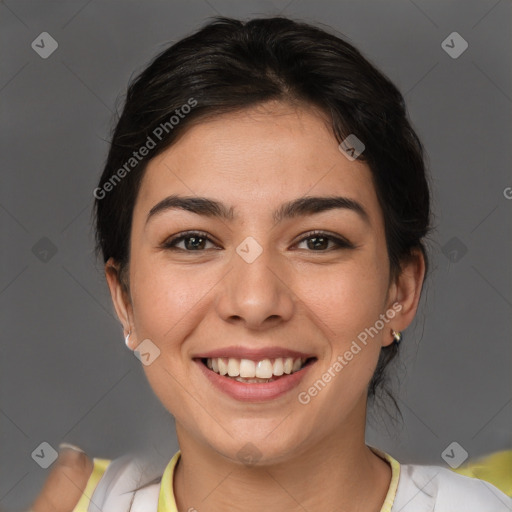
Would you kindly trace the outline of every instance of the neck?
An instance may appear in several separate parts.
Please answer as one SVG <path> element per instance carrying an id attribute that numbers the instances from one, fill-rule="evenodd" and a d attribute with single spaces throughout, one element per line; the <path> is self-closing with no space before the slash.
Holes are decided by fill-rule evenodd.
<path id="1" fill-rule="evenodd" d="M 174 491 L 179 512 L 198 510 L 202 512 L 219 511 L 227 512 L 243 510 L 247 512 L 283 510 L 312 512 L 330 510 L 346 510 L 362 512 L 380 512 L 390 483 L 391 467 L 367 447 L 364 441 L 364 423 L 361 429 L 354 429 L 353 424 L 348 431 L 363 434 L 347 436 L 347 429 L 341 428 L 333 435 L 325 437 L 309 448 L 283 462 L 264 465 L 246 466 L 227 458 L 187 437 L 176 423 L 181 452 L 181 457 L 174 474 Z"/>

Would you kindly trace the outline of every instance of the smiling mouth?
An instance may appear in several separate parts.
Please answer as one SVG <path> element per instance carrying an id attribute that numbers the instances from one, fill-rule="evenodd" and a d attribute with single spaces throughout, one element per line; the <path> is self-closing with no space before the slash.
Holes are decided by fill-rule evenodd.
<path id="1" fill-rule="evenodd" d="M 244 359 L 221 357 L 215 358 L 200 358 L 201 363 L 211 371 L 219 375 L 239 382 L 255 384 L 272 382 L 300 371 L 304 368 L 314 363 L 317 359 L 316 357 L 304 358 L 294 358 L 290 357 L 280 358 L 271 358 L 255 361 L 248 359 Z"/>

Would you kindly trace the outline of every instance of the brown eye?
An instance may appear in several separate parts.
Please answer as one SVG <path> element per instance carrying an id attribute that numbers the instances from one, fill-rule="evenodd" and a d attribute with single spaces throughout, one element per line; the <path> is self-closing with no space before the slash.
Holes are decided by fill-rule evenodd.
<path id="1" fill-rule="evenodd" d="M 213 243 L 205 233 L 197 232 L 189 232 L 177 235 L 166 241 L 162 246 L 164 249 L 179 250 L 189 252 L 200 252 L 208 249 L 205 247 L 207 243 Z M 182 243 L 183 243 L 182 248 L 177 246 Z"/>
<path id="2" fill-rule="evenodd" d="M 316 237 L 311 237 L 307 239 L 307 244 L 308 248 L 314 250 L 327 249 L 329 244 L 329 238 L 325 237 L 321 237 L 315 236 Z"/>
<path id="3" fill-rule="evenodd" d="M 183 238 L 185 244 L 185 248 L 188 250 L 197 250 L 204 249 L 205 243 L 206 243 L 206 239 L 201 237 L 191 236 Z"/>
<path id="4" fill-rule="evenodd" d="M 306 242 L 306 246 L 308 250 L 318 252 L 326 252 L 330 250 L 341 249 L 354 248 L 355 246 L 347 240 L 344 239 L 338 236 L 334 236 L 323 232 L 314 232 L 309 234 L 300 241 L 299 244 Z"/>

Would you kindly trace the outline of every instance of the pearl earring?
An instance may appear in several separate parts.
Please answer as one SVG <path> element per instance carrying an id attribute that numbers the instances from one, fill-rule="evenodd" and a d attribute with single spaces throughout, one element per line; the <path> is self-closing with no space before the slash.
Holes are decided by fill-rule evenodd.
<path id="1" fill-rule="evenodd" d="M 399 331 L 392 330 L 391 332 L 394 338 L 394 343 L 397 345 L 399 345 L 402 340 L 403 336 L 401 332 Z"/>

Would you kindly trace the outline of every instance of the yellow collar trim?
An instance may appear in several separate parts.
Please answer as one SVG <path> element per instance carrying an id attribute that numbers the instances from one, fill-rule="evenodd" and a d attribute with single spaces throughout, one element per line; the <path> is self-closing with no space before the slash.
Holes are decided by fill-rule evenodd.
<path id="1" fill-rule="evenodd" d="M 93 470 L 78 503 L 73 510 L 73 512 L 86 512 L 89 507 L 91 498 L 100 480 L 103 476 L 107 468 L 111 461 L 110 459 L 93 458 Z"/>
<path id="2" fill-rule="evenodd" d="M 178 512 L 178 511 L 174 495 L 173 483 L 174 479 L 174 471 L 181 454 L 182 453 L 178 450 L 172 458 L 165 469 L 161 480 L 158 504 L 158 512 Z"/>
<path id="3" fill-rule="evenodd" d="M 178 450 L 168 464 L 162 476 L 158 505 L 158 512 L 178 512 L 174 494 L 173 484 L 174 478 L 174 471 L 182 452 Z M 390 464 L 392 472 L 391 482 L 382 507 L 380 512 L 391 512 L 397 489 L 400 473 L 400 463 L 388 454 L 373 447 L 369 447 L 373 452 Z"/>
<path id="4" fill-rule="evenodd" d="M 400 475 L 400 463 L 390 455 L 376 448 L 368 446 L 376 454 L 391 465 L 392 475 L 389 487 L 383 504 L 381 508 L 380 512 L 391 512 L 392 508 L 395 498 L 398 486 Z"/>

